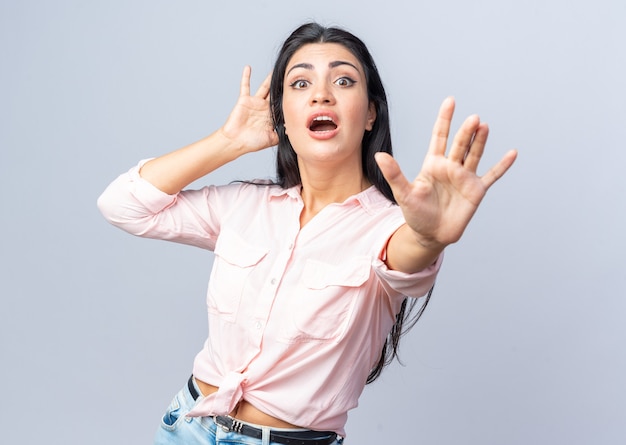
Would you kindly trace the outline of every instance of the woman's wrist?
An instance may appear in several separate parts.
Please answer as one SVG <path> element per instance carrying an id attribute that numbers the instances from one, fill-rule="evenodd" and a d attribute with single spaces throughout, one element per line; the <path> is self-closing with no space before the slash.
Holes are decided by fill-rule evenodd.
<path id="1" fill-rule="evenodd" d="M 387 248 L 387 257 L 385 261 L 387 265 L 390 269 L 396 270 L 407 273 L 414 273 L 429 267 L 439 256 L 446 246 L 445 244 L 437 242 L 436 240 L 422 237 L 406 224 L 405 224 L 393 234 L 388 243 Z"/>

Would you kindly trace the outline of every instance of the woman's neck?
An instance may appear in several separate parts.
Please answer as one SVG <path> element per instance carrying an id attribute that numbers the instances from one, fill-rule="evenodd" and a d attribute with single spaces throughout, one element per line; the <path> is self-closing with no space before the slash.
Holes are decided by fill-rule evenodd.
<path id="1" fill-rule="evenodd" d="M 301 169 L 300 172 L 302 183 L 301 195 L 304 205 L 301 215 L 300 222 L 302 227 L 326 206 L 333 203 L 340 203 L 345 201 L 349 197 L 359 193 L 368 188 L 371 184 L 363 174 L 360 168 L 356 173 L 353 168 L 349 171 L 340 171 L 328 169 L 323 169 L 315 170 L 308 168 Z"/>

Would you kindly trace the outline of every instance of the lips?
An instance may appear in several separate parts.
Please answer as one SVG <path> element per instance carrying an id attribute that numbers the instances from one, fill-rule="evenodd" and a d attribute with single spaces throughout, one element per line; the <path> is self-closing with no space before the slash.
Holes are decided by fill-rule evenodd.
<path id="1" fill-rule="evenodd" d="M 331 111 L 319 111 L 309 116 L 307 121 L 308 125 L 309 133 L 313 138 L 321 140 L 332 138 L 338 132 L 338 119 L 335 113 Z"/>
<path id="2" fill-rule="evenodd" d="M 308 128 L 314 132 L 323 132 L 336 130 L 337 126 L 332 117 L 325 115 L 316 116 L 311 122 Z"/>

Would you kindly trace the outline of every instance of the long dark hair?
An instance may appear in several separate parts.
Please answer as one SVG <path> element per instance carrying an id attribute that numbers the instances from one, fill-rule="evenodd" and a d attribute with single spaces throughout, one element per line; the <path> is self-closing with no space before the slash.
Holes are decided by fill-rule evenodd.
<path id="1" fill-rule="evenodd" d="M 392 149 L 387 98 L 380 76 L 372 57 L 365 44 L 357 37 L 342 29 L 334 27 L 325 27 L 317 23 L 307 23 L 296 29 L 285 41 L 278 55 L 273 72 L 270 89 L 270 105 L 273 124 L 279 138 L 276 163 L 277 171 L 277 184 L 284 188 L 292 187 L 302 183 L 296 154 L 285 132 L 283 108 L 282 104 L 284 79 L 287 66 L 295 52 L 306 44 L 319 43 L 337 43 L 349 50 L 360 62 L 364 70 L 369 102 L 375 106 L 376 116 L 372 130 L 365 132 L 362 142 L 362 167 L 364 176 L 387 198 L 394 203 L 396 202 L 389 185 L 383 176 L 374 158 L 375 153 L 381 151 L 392 154 Z M 405 298 L 393 326 L 384 343 L 379 360 L 368 376 L 366 383 L 371 383 L 379 377 L 384 367 L 398 357 L 400 338 L 418 321 L 430 299 L 432 287 L 424 302 L 416 313 L 412 314 L 418 300 Z"/>

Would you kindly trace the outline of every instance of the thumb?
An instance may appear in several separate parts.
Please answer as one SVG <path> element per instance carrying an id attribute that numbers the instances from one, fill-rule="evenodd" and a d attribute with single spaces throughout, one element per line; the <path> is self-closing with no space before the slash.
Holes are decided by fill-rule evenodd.
<path id="1" fill-rule="evenodd" d="M 389 184 L 396 199 L 397 200 L 407 192 L 407 188 L 410 187 L 410 183 L 402 172 L 397 161 L 392 156 L 387 153 L 381 152 L 377 152 L 374 156 L 377 163 L 384 177 Z"/>

